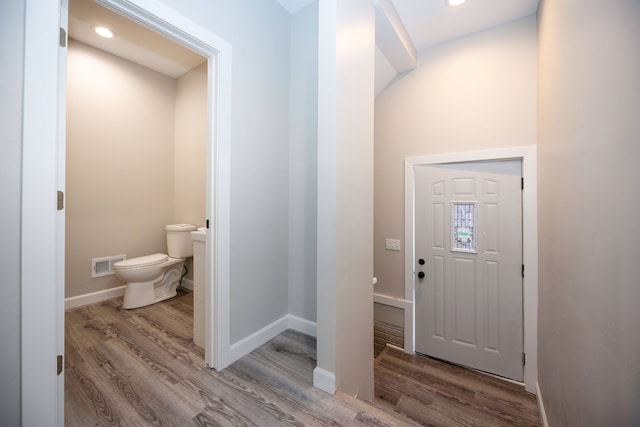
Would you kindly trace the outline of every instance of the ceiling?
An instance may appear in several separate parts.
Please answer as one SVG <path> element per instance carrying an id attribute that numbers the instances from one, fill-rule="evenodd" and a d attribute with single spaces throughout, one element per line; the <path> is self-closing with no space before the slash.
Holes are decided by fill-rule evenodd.
<path id="1" fill-rule="evenodd" d="M 179 44 L 174 42 L 155 32 L 99 5 L 91 0 L 69 0 L 69 37 L 76 40 L 123 58 L 171 77 L 176 78 L 205 62 L 205 58 Z M 92 29 L 93 25 L 103 25 L 116 32 L 116 37 L 112 39 L 105 39 L 97 35 Z"/>
<path id="2" fill-rule="evenodd" d="M 459 7 L 450 7 L 445 4 L 445 0 L 391 0 L 415 47 L 419 51 L 439 43 L 450 40 L 536 13 L 539 0 L 469 0 Z M 277 0 L 290 13 L 296 12 L 315 0 Z"/>
<path id="3" fill-rule="evenodd" d="M 69 0 L 69 36 L 74 39 L 137 63 L 175 78 L 206 61 L 205 58 L 174 42 L 97 4 L 91 0 Z M 497 25 L 537 13 L 538 0 L 469 0 L 464 4 L 456 8 L 447 6 L 443 0 L 387 0 L 393 5 L 413 44 L 417 51 Z M 276 0 L 290 13 L 295 13 L 315 0 Z M 102 24 L 116 31 L 117 37 L 111 40 L 102 39 L 93 32 L 91 26 Z"/>
<path id="4" fill-rule="evenodd" d="M 437 44 L 473 33 L 485 29 L 534 14 L 537 10 L 538 0 L 470 0 L 458 7 L 451 7 L 446 5 L 444 0 L 391 0 L 417 50 L 419 51 Z"/>

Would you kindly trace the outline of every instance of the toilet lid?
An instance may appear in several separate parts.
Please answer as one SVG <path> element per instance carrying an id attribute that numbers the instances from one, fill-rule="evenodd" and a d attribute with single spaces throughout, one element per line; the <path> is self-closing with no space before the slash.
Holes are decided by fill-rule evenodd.
<path id="1" fill-rule="evenodd" d="M 145 256 L 133 258 L 118 262 L 114 264 L 114 267 L 121 268 L 128 268 L 141 267 L 153 265 L 162 263 L 168 259 L 168 255 L 159 253 L 156 254 Z"/>

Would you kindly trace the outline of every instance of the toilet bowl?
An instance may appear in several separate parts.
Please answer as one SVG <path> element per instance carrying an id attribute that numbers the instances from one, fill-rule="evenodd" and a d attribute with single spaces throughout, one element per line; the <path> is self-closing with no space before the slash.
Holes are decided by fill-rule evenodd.
<path id="1" fill-rule="evenodd" d="M 168 255 L 160 253 L 128 259 L 114 264 L 114 269 L 116 276 L 126 283 L 125 293 L 122 307 L 126 309 L 136 308 L 156 303 L 177 295 L 177 286 L 182 276 L 185 259 L 193 255 L 193 247 L 191 241 L 191 231 L 196 230 L 196 226 L 188 224 L 166 225 Z"/>

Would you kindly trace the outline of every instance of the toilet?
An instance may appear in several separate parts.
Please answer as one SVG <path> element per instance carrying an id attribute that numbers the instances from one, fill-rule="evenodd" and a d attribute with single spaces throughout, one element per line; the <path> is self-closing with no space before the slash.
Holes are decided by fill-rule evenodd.
<path id="1" fill-rule="evenodd" d="M 190 233 L 198 228 L 190 224 L 174 224 L 166 226 L 167 244 L 168 255 L 160 253 L 128 259 L 114 264 L 114 269 L 116 276 L 126 283 L 125 293 L 122 308 L 127 309 L 132 309 L 156 303 L 173 297 L 177 294 L 176 289 L 183 273 L 183 266 L 186 258 L 193 256 L 193 247 Z"/>

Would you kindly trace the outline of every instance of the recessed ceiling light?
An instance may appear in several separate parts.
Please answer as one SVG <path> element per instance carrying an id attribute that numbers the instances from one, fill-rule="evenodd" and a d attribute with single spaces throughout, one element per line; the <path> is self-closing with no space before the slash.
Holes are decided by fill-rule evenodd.
<path id="1" fill-rule="evenodd" d="M 446 0 L 446 4 L 453 7 L 458 6 L 464 3 L 467 0 Z"/>
<path id="2" fill-rule="evenodd" d="M 101 26 L 92 26 L 92 28 L 96 33 L 102 37 L 107 38 L 111 38 L 115 37 L 116 34 L 111 30 L 105 27 Z"/>

